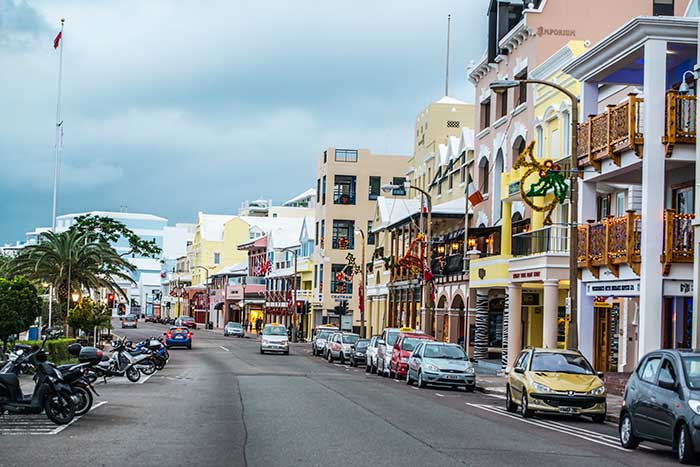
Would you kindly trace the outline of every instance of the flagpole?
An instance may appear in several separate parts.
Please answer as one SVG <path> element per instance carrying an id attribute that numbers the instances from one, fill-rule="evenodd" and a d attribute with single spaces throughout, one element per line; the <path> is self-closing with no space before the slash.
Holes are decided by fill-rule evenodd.
<path id="1" fill-rule="evenodd" d="M 53 198 L 52 199 L 52 232 L 56 233 L 57 201 L 57 196 L 59 169 L 60 135 L 62 122 L 61 121 L 61 105 L 62 83 L 62 69 L 63 47 L 63 33 L 65 18 L 61 18 L 61 28 L 59 34 L 59 58 L 58 81 L 55 129 L 54 164 Z M 48 326 L 52 327 L 53 297 L 53 285 L 51 285 L 49 292 L 49 307 Z"/>

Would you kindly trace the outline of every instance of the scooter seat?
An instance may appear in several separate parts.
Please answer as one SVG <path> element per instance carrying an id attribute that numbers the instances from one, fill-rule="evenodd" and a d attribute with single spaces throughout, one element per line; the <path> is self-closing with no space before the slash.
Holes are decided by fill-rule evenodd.
<path id="1" fill-rule="evenodd" d="M 19 387 L 19 381 L 17 376 L 13 373 L 0 373 L 0 383 L 1 383 L 9 387 Z"/>

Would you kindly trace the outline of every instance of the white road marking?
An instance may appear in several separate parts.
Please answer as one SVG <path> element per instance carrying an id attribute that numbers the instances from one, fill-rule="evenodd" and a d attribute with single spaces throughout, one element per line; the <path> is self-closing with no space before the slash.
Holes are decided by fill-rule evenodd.
<path id="1" fill-rule="evenodd" d="M 444 395 L 439 393 L 435 393 L 436 396 L 441 397 L 445 397 Z"/>
<path id="2" fill-rule="evenodd" d="M 419 388 L 414 386 L 410 387 L 415 390 L 419 390 Z"/>
<path id="3" fill-rule="evenodd" d="M 565 434 L 625 452 L 629 451 L 620 446 L 615 438 L 609 435 L 555 422 L 551 423 L 545 420 L 538 420 L 526 419 L 508 412 L 504 409 L 488 405 L 468 403 L 466 405 L 519 421 L 528 424 L 549 430 Z"/>
<path id="4" fill-rule="evenodd" d="M 143 384 L 155 374 L 155 372 L 151 374 L 141 378 L 139 380 L 136 384 Z"/>
<path id="5" fill-rule="evenodd" d="M 506 400 L 506 396 L 504 396 L 497 394 L 488 394 L 487 392 L 486 396 L 503 400 Z"/>
<path id="6" fill-rule="evenodd" d="M 229 352 L 231 351 L 227 348 L 223 346 L 218 346 L 222 349 L 227 352 Z"/>
<path id="7" fill-rule="evenodd" d="M 71 425 L 76 421 L 83 417 L 81 416 L 77 416 L 79 417 L 76 417 L 67 424 L 66 425 L 62 425 L 58 427 L 51 433 L 49 434 L 54 434 L 54 435 L 59 433 Z M 97 408 L 108 403 L 108 401 L 101 401 L 100 403 L 94 404 L 88 412 L 88 413 L 91 412 Z"/>
<path id="8" fill-rule="evenodd" d="M 12 415 L 1 417 L 2 423 L 0 426 L 0 436 L 33 435 L 56 435 L 81 418 L 82 416 L 75 417 L 71 422 L 65 425 L 57 426 L 43 414 L 35 415 Z M 92 406 L 91 411 L 107 403 L 109 401 L 102 401 Z"/>

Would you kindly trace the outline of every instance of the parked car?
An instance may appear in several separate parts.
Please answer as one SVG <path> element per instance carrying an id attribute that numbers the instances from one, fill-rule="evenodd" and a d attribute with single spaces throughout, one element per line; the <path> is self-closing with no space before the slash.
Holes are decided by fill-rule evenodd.
<path id="1" fill-rule="evenodd" d="M 325 350 L 328 338 L 333 334 L 338 331 L 338 327 L 323 325 L 318 327 L 314 331 L 314 335 L 312 339 L 312 351 L 313 355 L 320 356 L 326 356 Z"/>
<path id="2" fill-rule="evenodd" d="M 360 339 L 354 344 L 350 358 L 350 365 L 357 368 L 360 364 L 364 365 L 366 361 L 366 354 L 370 341 L 367 339 Z"/>
<path id="3" fill-rule="evenodd" d="M 456 344 L 428 341 L 427 340 L 418 343 L 409 360 L 406 378 L 407 384 L 412 385 L 415 380 L 420 388 L 430 384 L 454 387 L 463 387 L 468 391 L 473 391 L 475 387 L 475 370 L 461 346 Z"/>
<path id="4" fill-rule="evenodd" d="M 121 320 L 121 328 L 137 328 L 138 323 L 138 319 L 137 315 L 131 314 L 127 315 L 125 315 Z"/>
<path id="5" fill-rule="evenodd" d="M 192 347 L 192 334 L 188 328 L 180 326 L 173 326 L 165 334 L 165 345 L 169 348 L 179 346 L 183 346 L 189 349 L 193 348 Z"/>
<path id="6" fill-rule="evenodd" d="M 530 418 L 537 412 L 543 412 L 573 415 L 584 415 L 591 416 L 594 422 L 603 423 L 606 415 L 606 391 L 602 380 L 585 357 L 579 351 L 571 350 L 529 348 L 522 351 L 517 358 L 511 371 L 507 371 L 506 400 L 506 410 L 515 413 L 519 407 L 523 418 Z"/>
<path id="7" fill-rule="evenodd" d="M 236 336 L 240 338 L 245 337 L 245 332 L 241 323 L 235 322 L 228 322 L 224 328 L 224 336 Z"/>
<path id="8" fill-rule="evenodd" d="M 343 332 L 335 332 L 330 338 L 326 347 L 326 357 L 328 361 L 332 363 L 335 359 L 338 359 L 342 365 L 349 357 L 352 353 L 354 346 L 360 338 L 358 334 Z"/>
<path id="9" fill-rule="evenodd" d="M 389 365 L 389 377 L 401 379 L 406 377 L 408 366 L 408 361 L 416 345 L 422 340 L 435 340 L 433 337 L 422 333 L 408 332 L 401 332 L 397 338 L 394 344 Z"/>
<path id="10" fill-rule="evenodd" d="M 289 344 L 287 330 L 284 325 L 273 323 L 268 323 L 263 328 L 260 347 L 260 353 L 263 354 L 266 352 L 279 352 L 289 355 Z"/>
<path id="11" fill-rule="evenodd" d="M 196 323 L 193 317 L 189 316 L 179 316 L 175 321 L 175 326 L 183 326 L 192 329 L 196 329 L 197 327 Z"/>
<path id="12" fill-rule="evenodd" d="M 641 441 L 651 441 L 675 447 L 678 460 L 682 463 L 693 463 L 697 458 L 696 454 L 700 449 L 700 428 L 697 424 L 700 419 L 700 352 L 687 350 L 660 350 L 646 354 L 628 380 L 620 415 L 619 434 L 621 445 L 627 449 L 635 449 Z"/>
<path id="13" fill-rule="evenodd" d="M 378 342 L 376 362 L 376 375 L 388 376 L 388 372 L 394 343 L 402 330 L 406 332 L 414 331 L 410 328 L 385 328 L 382 333 Z"/>
<path id="14" fill-rule="evenodd" d="M 370 340 L 368 347 L 366 351 L 366 358 L 365 371 L 369 373 L 376 373 L 377 369 L 377 357 L 378 343 L 380 339 L 380 335 L 374 335 Z"/>

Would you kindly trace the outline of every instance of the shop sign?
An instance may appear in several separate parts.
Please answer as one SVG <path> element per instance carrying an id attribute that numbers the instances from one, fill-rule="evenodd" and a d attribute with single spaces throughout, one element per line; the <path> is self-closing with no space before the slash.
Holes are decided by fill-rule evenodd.
<path id="1" fill-rule="evenodd" d="M 508 188 L 508 196 L 511 197 L 519 194 L 520 192 L 520 180 L 519 180 L 509 183 Z"/>
<path id="2" fill-rule="evenodd" d="M 640 292 L 640 282 L 637 280 L 629 280 L 627 281 L 595 282 L 586 284 L 586 296 L 638 296 Z"/>
<path id="3" fill-rule="evenodd" d="M 352 314 L 348 314 L 350 315 L 345 315 L 341 317 L 341 330 L 346 331 L 352 331 L 352 322 L 353 318 Z"/>
<path id="4" fill-rule="evenodd" d="M 693 285 L 692 281 L 665 280 L 663 286 L 663 296 L 672 296 L 691 297 L 693 294 Z"/>
<path id="5" fill-rule="evenodd" d="M 538 271 L 529 271 L 527 272 L 521 272 L 513 273 L 512 276 L 513 279 L 520 279 L 535 278 L 539 278 L 542 272 Z"/>
<path id="6" fill-rule="evenodd" d="M 343 301 L 350 301 L 352 298 L 352 294 L 332 294 L 332 296 L 333 300 L 337 303 L 339 303 Z"/>

